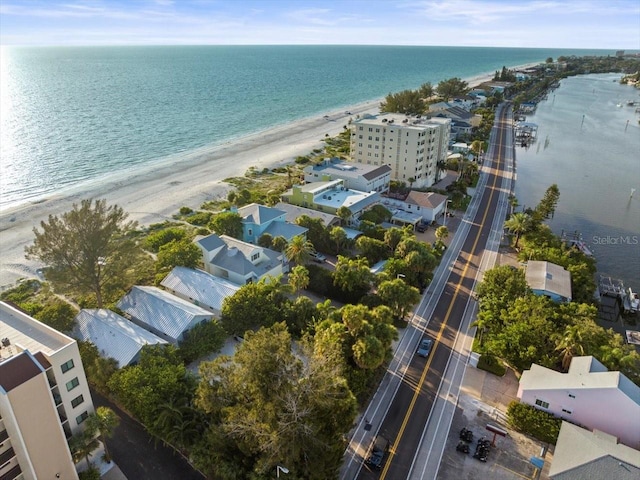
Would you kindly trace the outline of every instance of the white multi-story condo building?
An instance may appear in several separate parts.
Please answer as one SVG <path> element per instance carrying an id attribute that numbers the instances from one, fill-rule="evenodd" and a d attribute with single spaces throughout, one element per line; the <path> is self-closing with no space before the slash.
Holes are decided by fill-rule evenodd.
<path id="1" fill-rule="evenodd" d="M 86 419 L 94 409 L 78 347 L 75 340 L 47 326 L 8 304 L 0 301 L 0 479 L 34 479 L 57 478 L 78 479 L 67 442 L 71 436 L 82 431 Z"/>
<path id="2" fill-rule="evenodd" d="M 351 157 L 354 162 L 372 165 L 388 165 L 392 170 L 392 179 L 417 188 L 429 187 L 437 181 L 437 163 L 446 161 L 450 132 L 451 119 L 445 118 L 412 117 L 401 114 L 392 114 L 388 113 L 375 116 L 366 116 L 353 122 L 351 126 Z"/>

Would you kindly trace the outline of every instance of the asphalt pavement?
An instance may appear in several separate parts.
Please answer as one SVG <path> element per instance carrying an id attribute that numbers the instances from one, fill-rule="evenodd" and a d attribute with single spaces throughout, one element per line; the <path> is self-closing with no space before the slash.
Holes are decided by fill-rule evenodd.
<path id="1" fill-rule="evenodd" d="M 99 393 L 92 391 L 92 398 L 95 406 L 107 406 L 116 412 L 120 419 L 120 424 L 115 430 L 113 436 L 106 441 L 109 452 L 115 462 L 128 480 L 202 480 L 206 478 L 197 471 L 180 455 L 171 448 L 166 446 L 149 435 L 142 425 L 136 421 Z"/>

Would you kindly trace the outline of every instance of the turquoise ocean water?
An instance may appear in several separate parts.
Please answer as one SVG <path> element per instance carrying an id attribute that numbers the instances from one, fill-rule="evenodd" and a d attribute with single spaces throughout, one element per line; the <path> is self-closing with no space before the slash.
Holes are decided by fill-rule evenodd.
<path id="1" fill-rule="evenodd" d="M 561 55 L 610 54 L 606 51 L 440 47 L 352 46 L 162 46 L 158 47 L 1 47 L 0 56 L 0 209 L 38 200 L 67 188 L 81 186 L 83 182 L 98 181 L 103 175 L 137 167 L 148 168 L 155 162 L 180 156 L 192 150 L 215 145 L 278 125 L 383 96 L 389 93 L 456 76 L 466 78 L 494 71 L 502 67 L 536 62 Z"/>

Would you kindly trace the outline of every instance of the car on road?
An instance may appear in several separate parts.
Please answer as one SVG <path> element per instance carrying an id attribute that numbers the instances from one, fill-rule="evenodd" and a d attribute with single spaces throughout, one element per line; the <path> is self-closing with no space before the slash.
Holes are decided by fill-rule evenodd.
<path id="1" fill-rule="evenodd" d="M 422 339 L 419 345 L 417 350 L 417 354 L 422 357 L 426 358 L 430 355 L 431 349 L 432 351 L 433 342 L 431 339 L 425 338 L 423 339 Z"/>
<path id="2" fill-rule="evenodd" d="M 370 455 L 365 462 L 368 466 L 380 470 L 383 464 L 384 458 L 388 450 L 389 444 L 388 440 L 380 435 L 379 434 L 376 438 Z"/>
<path id="3" fill-rule="evenodd" d="M 326 261 L 326 257 L 320 253 L 316 252 L 318 251 L 314 251 L 310 253 L 310 256 L 313 261 L 317 263 L 323 263 Z"/>

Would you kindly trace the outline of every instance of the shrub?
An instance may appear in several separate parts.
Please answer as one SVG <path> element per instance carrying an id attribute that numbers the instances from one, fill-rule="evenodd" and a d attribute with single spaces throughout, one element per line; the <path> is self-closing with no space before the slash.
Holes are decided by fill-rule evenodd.
<path id="1" fill-rule="evenodd" d="M 175 227 L 164 229 L 149 235 L 145 240 L 145 246 L 150 250 L 157 253 L 162 246 L 176 240 L 182 240 L 188 235 L 183 229 Z"/>
<path id="2" fill-rule="evenodd" d="M 0 300 L 17 304 L 25 301 L 39 291 L 41 287 L 41 283 L 37 280 L 25 280 L 15 287 L 5 291 L 0 294 Z"/>
<path id="3" fill-rule="evenodd" d="M 298 164 L 305 164 L 309 162 L 311 160 L 306 156 L 298 156 L 297 158 L 296 156 L 295 163 Z"/>
<path id="4" fill-rule="evenodd" d="M 185 219 L 189 224 L 200 226 L 205 226 L 209 223 L 211 219 L 213 214 L 210 212 L 198 212 L 190 216 Z"/>
<path id="5" fill-rule="evenodd" d="M 180 208 L 179 213 L 182 215 L 189 215 L 193 213 L 193 210 L 190 208 L 186 206 L 184 206 Z"/>
<path id="6" fill-rule="evenodd" d="M 218 351 L 224 343 L 226 337 L 226 333 L 220 323 L 216 320 L 200 323 L 187 332 L 184 340 L 180 343 L 179 354 L 185 364 L 189 363 L 208 354 Z"/>
<path id="7" fill-rule="evenodd" d="M 96 467 L 92 466 L 90 468 L 79 473 L 78 476 L 79 480 L 100 480 L 101 477 L 100 472 Z"/>
<path id="8" fill-rule="evenodd" d="M 481 355 L 480 359 L 479 359 L 477 368 L 488 372 L 501 377 L 506 373 L 506 367 L 495 357 L 491 355 Z"/>
<path id="9" fill-rule="evenodd" d="M 561 420 L 546 412 L 537 409 L 529 405 L 515 401 L 511 401 L 507 411 L 507 416 L 509 425 L 519 432 L 530 435 L 539 440 L 545 442 L 555 444 L 558 436 L 561 424 Z"/>

